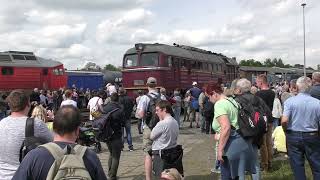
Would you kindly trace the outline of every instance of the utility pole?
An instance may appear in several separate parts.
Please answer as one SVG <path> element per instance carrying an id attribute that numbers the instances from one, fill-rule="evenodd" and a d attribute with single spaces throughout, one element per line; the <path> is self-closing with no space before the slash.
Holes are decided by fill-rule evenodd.
<path id="1" fill-rule="evenodd" d="M 307 3 L 302 3 L 301 5 L 303 8 L 303 26 L 304 40 L 304 75 L 306 78 L 306 59 L 305 44 L 305 16 L 304 11 L 306 4 Z"/>

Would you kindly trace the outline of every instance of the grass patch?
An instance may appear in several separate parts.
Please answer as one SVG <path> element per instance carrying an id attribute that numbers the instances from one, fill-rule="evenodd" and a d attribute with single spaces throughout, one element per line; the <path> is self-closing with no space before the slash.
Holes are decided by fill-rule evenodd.
<path id="1" fill-rule="evenodd" d="M 271 171 L 269 172 L 263 172 L 261 178 L 264 180 L 285 180 L 294 179 L 293 172 L 290 166 L 289 161 L 290 160 L 280 160 L 276 161 L 273 161 L 273 166 Z M 305 166 L 307 178 L 311 180 L 313 178 L 312 175 L 311 169 L 307 161 L 305 162 Z"/>

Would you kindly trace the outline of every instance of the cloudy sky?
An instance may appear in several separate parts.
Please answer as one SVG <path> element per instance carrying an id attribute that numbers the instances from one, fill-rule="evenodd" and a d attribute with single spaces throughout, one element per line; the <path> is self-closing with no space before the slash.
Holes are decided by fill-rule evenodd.
<path id="1" fill-rule="evenodd" d="M 303 33 L 301 0 L 201 0 L 197 1 L 191 0 L 9 0 L 0 0 L 0 51 L 13 50 L 34 51 L 38 56 L 55 59 L 63 62 L 68 69 L 75 69 L 82 66 L 87 61 L 93 61 L 100 65 L 111 64 L 120 66 L 124 52 L 138 42 L 146 42 L 171 44 L 176 43 L 194 46 L 221 53 L 231 57 L 235 57 L 239 60 L 252 58 L 262 61 L 266 58 L 281 57 L 285 62 L 290 64 L 303 63 Z M 308 0 L 306 8 L 306 44 L 307 66 L 315 67 L 320 61 L 320 25 L 319 21 L 320 13 L 320 0 Z"/>

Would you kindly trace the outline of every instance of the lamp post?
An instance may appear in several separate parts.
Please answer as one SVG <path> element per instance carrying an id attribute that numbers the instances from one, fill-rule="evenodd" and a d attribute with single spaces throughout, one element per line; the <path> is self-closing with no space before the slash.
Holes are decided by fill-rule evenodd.
<path id="1" fill-rule="evenodd" d="M 306 60 L 305 45 L 305 18 L 304 11 L 306 4 L 307 3 L 302 3 L 301 5 L 303 8 L 303 26 L 304 40 L 304 75 L 306 78 Z"/>

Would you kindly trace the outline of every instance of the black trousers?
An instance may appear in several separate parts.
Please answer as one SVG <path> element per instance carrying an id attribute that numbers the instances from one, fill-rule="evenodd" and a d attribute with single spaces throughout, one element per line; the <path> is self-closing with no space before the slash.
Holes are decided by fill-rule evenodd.
<path id="1" fill-rule="evenodd" d="M 118 170 L 121 153 L 121 150 L 123 146 L 121 137 L 117 138 L 107 142 L 107 146 L 109 150 L 110 153 L 108 163 L 108 175 L 111 180 L 116 180 L 117 178 L 117 172 Z"/>

